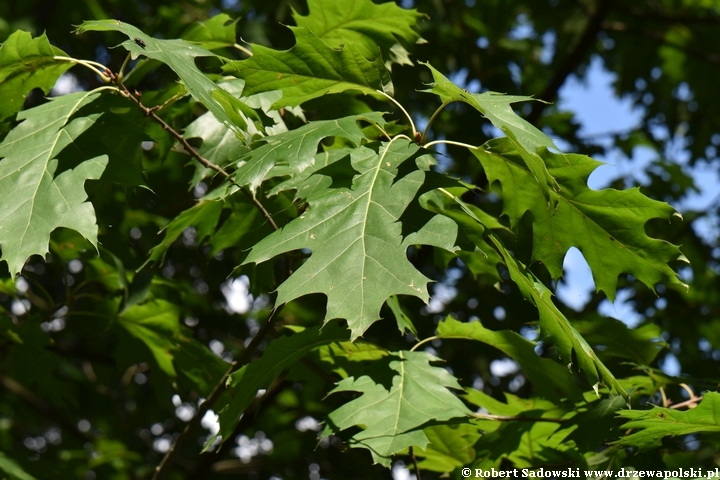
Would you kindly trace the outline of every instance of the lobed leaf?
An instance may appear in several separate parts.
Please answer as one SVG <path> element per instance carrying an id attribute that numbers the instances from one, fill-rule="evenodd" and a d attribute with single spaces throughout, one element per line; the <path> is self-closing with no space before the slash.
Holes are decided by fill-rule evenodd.
<path id="1" fill-rule="evenodd" d="M 575 400 L 581 398 L 581 391 L 575 384 L 569 371 L 553 360 L 540 357 L 534 351 L 535 344 L 515 332 L 507 330 L 495 331 L 487 329 L 479 322 L 462 323 L 449 316 L 439 323 L 437 329 L 437 334 L 440 338 L 473 340 L 485 343 L 496 348 L 518 362 L 524 373 L 533 384 L 537 393 L 543 397 L 557 401 L 563 396 Z"/>
<path id="2" fill-rule="evenodd" d="M 196 57 L 217 57 L 214 53 L 187 41 L 179 39 L 162 40 L 151 37 L 132 25 L 116 20 L 84 21 L 77 29 L 77 34 L 89 31 L 118 31 L 130 37 L 120 45 L 129 51 L 134 59 L 141 55 L 165 63 L 178 75 L 193 98 L 200 102 L 226 127 L 234 129 L 236 133 L 244 137 L 243 131 L 248 129 L 246 118 L 250 118 L 262 130 L 263 120 L 257 112 L 219 87 L 199 70 L 195 64 Z M 137 38 L 141 43 L 135 42 Z"/>
<path id="3" fill-rule="evenodd" d="M 244 94 L 249 95 L 274 90 L 282 90 L 283 96 L 273 104 L 273 108 L 292 107 L 323 95 L 353 90 L 368 94 L 377 94 L 378 90 L 392 96 L 393 90 L 391 79 L 380 57 L 371 61 L 366 59 L 354 44 L 350 43 L 341 49 L 333 49 L 307 28 L 290 27 L 296 37 L 296 45 L 288 51 L 278 51 L 259 45 L 253 45 L 253 56 L 245 60 L 230 62 L 224 67 L 224 71 L 237 75 L 246 81 Z"/>
<path id="4" fill-rule="evenodd" d="M 80 92 L 59 97 L 41 106 L 23 112 L 17 116 L 22 122 L 6 136 L 0 147 L 0 204 L 4 206 L 0 216 L 0 245 L 2 249 L 0 260 L 6 260 L 12 276 L 19 273 L 28 257 L 47 254 L 50 234 L 55 228 L 64 227 L 76 230 L 97 247 L 97 227 L 94 209 L 87 199 L 84 187 L 85 180 L 100 178 L 108 163 L 108 155 L 88 155 L 74 144 L 98 122 L 102 122 L 102 113 L 84 117 L 78 112 L 101 97 L 100 92 Z"/>
<path id="5" fill-rule="evenodd" d="M 533 237 L 532 260 L 542 262 L 555 280 L 561 278 L 563 261 L 568 249 L 574 245 L 580 250 L 591 268 L 597 288 L 614 301 L 618 276 L 622 273 L 629 273 L 653 290 L 656 283 L 664 281 L 682 285 L 668 263 L 683 257 L 678 247 L 662 240 L 651 238 L 645 233 L 645 223 L 654 218 L 670 219 L 678 213 L 668 204 L 647 198 L 636 188 L 621 191 L 612 189 L 592 190 L 587 186 L 588 175 L 602 163 L 583 155 L 572 154 L 562 155 L 543 150 L 539 152 L 546 163 L 552 176 L 558 180 L 561 190 L 550 194 L 551 203 L 540 201 L 541 189 L 530 171 L 523 166 L 517 146 L 506 139 L 495 139 L 472 152 L 480 161 L 491 183 L 497 182 L 502 186 L 503 212 L 509 217 L 511 225 L 516 226 L 526 212 L 532 213 Z"/>
<path id="6" fill-rule="evenodd" d="M 389 355 L 397 360 L 390 361 L 389 368 L 395 372 L 390 386 L 377 383 L 367 375 L 357 378 L 349 377 L 341 381 L 330 393 L 353 391 L 363 393 L 360 397 L 347 403 L 328 415 L 326 428 L 323 432 L 323 437 L 340 432 L 354 426 L 362 426 L 364 430 L 352 436 L 349 443 L 352 448 L 369 448 L 375 462 L 390 467 L 391 456 L 411 446 L 416 446 L 422 449 L 427 447 L 429 439 L 420 427 L 434 421 L 445 421 L 455 418 L 464 418 L 472 414 L 448 388 L 461 389 L 456 380 L 446 369 L 431 366 L 430 362 L 440 360 L 425 352 L 397 351 Z"/>
<path id="7" fill-rule="evenodd" d="M 536 180 L 543 195 L 547 197 L 548 193 L 548 186 L 557 191 L 558 185 L 537 152 L 540 148 L 559 151 L 552 140 L 544 133 L 515 113 L 511 107 L 513 103 L 536 100 L 531 97 L 506 95 L 495 92 L 485 92 L 480 94 L 470 93 L 457 86 L 429 64 L 424 64 L 430 69 L 433 76 L 434 82 L 426 92 L 431 92 L 439 96 L 444 105 L 458 101 L 466 103 L 476 109 L 496 127 L 502 131 L 517 148 L 524 162 Z"/>
<path id="8" fill-rule="evenodd" d="M 359 146 L 366 140 L 366 136 L 359 124 L 360 120 L 383 127 L 385 123 L 381 113 L 373 112 L 366 114 L 350 116 L 339 119 L 312 122 L 294 130 L 278 134 L 263 140 L 264 144 L 254 149 L 239 159 L 241 163 L 235 177 L 235 182 L 240 185 L 250 185 L 251 190 L 255 192 L 264 179 L 268 179 L 268 174 L 274 166 L 287 163 L 293 176 L 302 172 L 315 163 L 315 156 L 320 142 L 327 137 L 344 137 Z"/>
<path id="9" fill-rule="evenodd" d="M 401 223 L 397 221 L 422 184 L 425 172 L 417 169 L 399 177 L 399 168 L 407 162 L 411 170 L 414 166 L 411 162 L 424 152 L 410 139 L 396 139 L 389 143 L 375 143 L 353 150 L 347 158 L 330 165 L 348 172 L 356 172 L 351 185 L 344 184 L 328 188 L 309 200 L 309 210 L 253 247 L 244 263 L 263 262 L 283 253 L 304 248 L 312 250 L 311 257 L 278 288 L 277 304 L 282 304 L 311 293 L 324 293 L 328 300 L 325 322 L 335 318 L 346 318 L 354 339 L 363 334 L 368 327 L 378 319 L 382 305 L 391 295 L 400 294 L 416 296 L 428 301 L 427 284 L 429 280 L 408 261 L 406 251 L 410 244 L 436 245 L 442 248 L 452 248 L 457 232 L 457 225 L 446 217 L 438 216 L 421 227 L 413 226 L 414 231 L 403 240 Z"/>
<path id="10" fill-rule="evenodd" d="M 539 323 L 542 333 L 550 336 L 556 345 L 560 358 L 567 363 L 570 369 L 575 358 L 579 368 L 583 372 L 597 393 L 602 381 L 613 391 L 627 399 L 630 397 L 618 381 L 600 360 L 590 346 L 552 302 L 552 294 L 538 278 L 523 264 L 512 255 L 496 237 L 490 237 L 493 243 L 504 259 L 512 280 L 519 288 L 524 298 L 532 303 L 538 308 L 540 319 Z"/>
<path id="11" fill-rule="evenodd" d="M 416 31 L 418 19 L 425 17 L 414 9 L 399 8 L 394 2 L 377 4 L 369 0 L 354 0 L 347 2 L 339 2 L 335 0 L 308 0 L 309 15 L 304 16 L 294 11 L 293 17 L 298 27 L 304 27 L 311 31 L 327 44 L 335 48 L 352 43 L 366 59 L 376 59 L 380 53 L 385 58 L 399 64 L 412 65 L 406 49 L 423 40 Z"/>
<path id="12" fill-rule="evenodd" d="M 649 410 L 623 410 L 618 413 L 621 418 L 630 419 L 621 428 L 630 430 L 629 434 L 612 443 L 624 447 L 638 447 L 640 452 L 660 447 L 662 438 L 669 436 L 674 437 L 679 435 L 702 434 L 720 434 L 720 394 L 716 392 L 708 392 L 703 395 L 702 401 L 694 408 L 684 411 L 656 406 Z"/>
<path id="13" fill-rule="evenodd" d="M 65 52 L 51 45 L 46 37 L 45 33 L 33 39 L 30 33 L 23 31 L 16 31 L 5 40 L 0 47 L 0 89 L 4 94 L 0 98 L 0 121 L 14 114 L 22 109 L 29 92 L 36 88 L 40 88 L 45 94 L 49 93 L 59 77 L 73 65 L 71 62 L 55 60 L 55 56 L 66 56 Z"/>

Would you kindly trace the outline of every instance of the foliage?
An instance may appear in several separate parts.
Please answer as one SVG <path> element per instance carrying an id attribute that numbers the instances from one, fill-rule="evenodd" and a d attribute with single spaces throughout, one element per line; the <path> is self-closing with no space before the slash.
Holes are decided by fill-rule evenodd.
<path id="1" fill-rule="evenodd" d="M 643 16 L 672 25 L 656 54 L 667 77 L 688 82 L 699 96 L 693 108 L 682 98 L 676 113 L 664 112 L 667 128 L 697 119 L 689 113 L 707 112 L 718 100 L 684 74 L 700 68 L 701 44 L 718 17 L 688 1 L 686 13 L 599 3 L 586 12 L 557 1 L 555 6 L 500 1 L 497 5 L 440 6 L 439 2 L 416 2 L 417 10 L 369 0 L 222 3 L 224 9 L 246 9 L 242 18 L 222 12 L 209 18 L 200 5 L 150 5 L 158 15 L 111 15 L 120 4 L 90 2 L 72 40 L 50 29 L 48 37 L 21 30 L 0 34 L 0 470 L 10 478 L 220 478 L 226 472 L 264 477 L 304 475 L 309 470 L 328 478 L 386 478 L 399 458 L 423 477 L 458 476 L 461 468 L 547 468 L 554 465 L 612 470 L 620 467 L 715 466 L 718 315 L 716 252 L 691 227 L 698 218 L 710 218 L 694 211 L 682 216 L 665 201 L 682 199 L 697 187 L 679 165 L 661 158 L 644 189 L 619 183 L 610 188 L 590 189 L 587 178 L 602 164 L 587 155 L 608 148 L 582 139 L 574 122 L 560 107 L 523 94 L 544 92 L 551 101 L 572 69 L 584 69 L 590 41 L 619 22 Z M 590 266 L 597 291 L 586 308 L 576 313 L 553 297 L 569 249 L 580 250 Z M 657 106 L 648 104 L 643 126 L 613 139 L 625 152 L 644 144 L 661 151 L 669 144 L 650 135 Z M 628 294 L 643 317 L 640 326 L 600 316 L 596 305 Z M 578 53 L 539 57 L 540 38 L 518 38 L 515 30 L 532 19 L 535 35 L 553 30 L 557 45 L 574 45 Z M 617 88 L 646 89 L 666 100 L 683 95 L 668 90 L 664 76 L 648 87 L 629 87 L 622 58 Z M 712 144 L 716 115 L 699 128 L 696 143 Z M 683 376 L 670 376 L 660 369 L 671 356 L 681 359 Z M 85 79 L 79 91 L 58 93 L 58 79 Z M 461 77 L 471 71 L 495 91 L 480 92 Z M 519 77 L 485 72 L 511 63 L 520 68 Z M 708 24 L 696 33 L 681 29 L 682 20 Z M 617 51 L 629 49 L 627 39 L 617 38 Z M 295 26 L 273 26 L 272 17 Z M 685 318 L 701 319 L 690 329 Z"/>

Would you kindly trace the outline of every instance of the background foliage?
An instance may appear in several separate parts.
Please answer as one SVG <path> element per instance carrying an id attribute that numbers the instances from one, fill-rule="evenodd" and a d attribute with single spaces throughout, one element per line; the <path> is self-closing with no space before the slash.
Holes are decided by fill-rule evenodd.
<path id="1" fill-rule="evenodd" d="M 410 1 L 398 6 L 367 1 L 27 1 L 0 4 L 0 247 L 0 470 L 7 478 L 217 478 L 237 473 L 253 478 L 385 478 L 416 459 L 423 478 L 459 477 L 459 468 L 713 468 L 720 464 L 715 406 L 720 351 L 717 198 L 704 211 L 673 211 L 697 189 L 689 172 L 695 167 L 717 169 L 720 128 L 714 83 L 720 64 L 714 41 L 720 32 L 718 5 L 711 1 Z M 578 120 L 561 105 L 532 101 L 526 95 L 553 102 L 570 75 L 585 76 L 593 58 L 616 75 L 615 93 L 641 107 L 642 119 L 634 129 L 587 138 Z M 591 267 L 598 293 L 578 312 L 552 297 L 570 246 L 579 247 Z M 610 190 L 591 191 L 585 181 L 599 163 L 584 155 L 635 153 L 642 146 L 655 152 L 643 180 L 619 176 Z M 633 306 L 640 320 L 632 324 L 599 315 L 598 304 L 617 295 Z M 104 64 L 112 73 L 75 66 L 67 57 Z M 403 105 L 419 129 L 416 136 L 398 105 Z M 100 75 L 125 74 L 106 85 Z M 679 375 L 667 374 L 671 362 L 679 363 Z M 194 148 L 205 164 L 186 154 Z"/>

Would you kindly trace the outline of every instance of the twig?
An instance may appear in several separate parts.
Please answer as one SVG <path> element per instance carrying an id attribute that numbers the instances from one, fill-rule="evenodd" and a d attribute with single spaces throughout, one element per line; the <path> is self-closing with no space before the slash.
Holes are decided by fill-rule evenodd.
<path id="1" fill-rule="evenodd" d="M 396 100 L 391 96 L 384 92 L 376 89 L 376 92 L 384 96 L 398 107 L 404 113 L 408 120 L 410 124 L 412 131 L 412 135 L 413 139 L 417 139 L 417 131 L 414 123 L 412 118 L 405 108 Z"/>
<path id="2" fill-rule="evenodd" d="M 269 332 L 273 325 L 274 321 L 282 307 L 274 309 L 267 321 L 262 326 L 242 353 L 237 361 L 233 362 L 205 401 L 199 407 L 198 411 L 195 415 L 188 423 L 184 429 L 166 453 L 151 480 L 160 480 L 166 475 L 172 464 L 177 453 L 177 447 L 186 440 L 190 433 L 199 421 L 225 391 L 225 385 L 229 376 L 250 361 L 257 348 Z"/>
<path id="3" fill-rule="evenodd" d="M 675 409 L 677 409 L 682 408 L 687 406 L 688 407 L 694 408 L 703 398 L 703 396 L 697 396 L 680 403 L 672 405 L 668 408 Z"/>
<path id="4" fill-rule="evenodd" d="M 576 44 L 538 98 L 547 101 L 553 101 L 567 78 L 576 68 L 586 55 L 596 40 L 599 32 L 601 31 L 603 22 L 609 12 L 613 2 L 609 0 L 599 1 L 596 11 L 592 14 L 584 31 Z M 532 124 L 536 124 L 542 113 L 548 104 L 541 102 L 534 102 L 533 108 L 527 117 L 527 121 Z"/>
<path id="5" fill-rule="evenodd" d="M 194 159 L 207 168 L 214 170 L 235 185 L 237 185 L 245 196 L 252 202 L 265 218 L 272 226 L 275 231 L 280 229 L 270 214 L 261 203 L 247 188 L 238 186 L 231 177 L 230 179 L 230 174 L 221 167 L 207 160 L 188 143 L 184 136 L 175 130 L 154 112 L 158 108 L 154 108 L 147 107 L 141 102 L 139 93 L 135 92 L 130 92 L 122 82 L 118 75 L 106 68 L 105 74 L 117 85 L 123 95 L 135 102 L 144 114 L 152 119 L 181 143 L 186 152 L 191 155 Z"/>
<path id="6" fill-rule="evenodd" d="M 472 416 L 477 419 L 483 420 L 506 421 L 513 421 L 536 422 L 560 423 L 564 423 L 565 419 L 555 418 L 534 417 L 514 416 L 493 415 L 489 414 L 473 414 Z"/>
<path id="7" fill-rule="evenodd" d="M 201 480 L 207 478 L 208 471 L 212 470 L 213 465 L 234 447 L 233 440 L 250 426 L 253 418 L 265 407 L 270 403 L 274 401 L 277 396 L 283 389 L 283 380 L 278 379 L 269 387 L 264 395 L 255 398 L 250 406 L 243 414 L 232 433 L 227 439 L 223 438 L 223 444 L 214 452 L 207 452 L 201 456 L 198 464 L 185 478 L 188 480 Z"/>
<path id="8" fill-rule="evenodd" d="M 414 450 L 412 446 L 409 447 L 409 452 L 408 452 L 414 466 L 415 473 L 416 477 L 416 480 L 421 480 L 420 471 L 416 457 L 414 453 Z"/>
<path id="9" fill-rule="evenodd" d="M 71 422 L 64 417 L 50 405 L 26 387 L 13 379 L 4 375 L 0 374 L 0 385 L 8 391 L 23 400 L 27 405 L 31 406 L 37 411 L 50 420 L 60 425 L 64 430 L 69 432 L 82 442 L 94 441 L 94 436 L 90 433 L 81 431 Z"/>

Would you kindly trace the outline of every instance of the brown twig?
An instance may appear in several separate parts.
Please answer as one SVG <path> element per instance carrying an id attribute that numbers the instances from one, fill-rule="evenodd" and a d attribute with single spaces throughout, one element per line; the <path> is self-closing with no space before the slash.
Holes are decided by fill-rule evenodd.
<path id="1" fill-rule="evenodd" d="M 145 106 L 141 101 L 139 92 L 130 92 L 118 75 L 106 68 L 105 73 L 121 91 L 123 95 L 135 102 L 140 110 L 147 116 L 151 118 L 160 125 L 165 130 L 178 140 L 188 154 L 205 167 L 213 170 L 221 175 L 235 185 L 239 187 L 242 192 L 255 206 L 272 226 L 275 231 L 280 229 L 270 214 L 256 197 L 245 187 L 237 185 L 231 177 L 229 173 L 219 166 L 206 159 L 188 143 L 184 136 L 174 129 L 155 113 L 158 108 Z"/>
<path id="2" fill-rule="evenodd" d="M 206 478 L 209 471 L 213 470 L 212 466 L 225 455 L 234 447 L 233 440 L 250 426 L 255 416 L 265 407 L 272 402 L 283 389 L 283 380 L 278 379 L 268 388 L 264 395 L 255 398 L 250 406 L 244 413 L 229 437 L 223 439 L 223 443 L 215 452 L 207 452 L 201 456 L 198 465 L 185 478 L 188 480 L 201 480 Z"/>
<path id="3" fill-rule="evenodd" d="M 418 464 L 417 459 L 414 453 L 414 450 L 412 446 L 409 447 L 409 452 L 408 452 L 413 464 L 416 477 L 416 480 L 421 480 L 420 470 Z"/>
<path id="4" fill-rule="evenodd" d="M 0 386 L 4 387 L 7 391 L 23 400 L 27 405 L 31 406 L 37 411 L 50 420 L 60 425 L 66 431 L 70 433 L 82 442 L 94 441 L 94 436 L 90 433 L 79 430 L 76 425 L 71 422 L 64 417 L 53 407 L 26 387 L 10 377 L 0 374 Z"/>
<path id="5" fill-rule="evenodd" d="M 172 465 L 177 452 L 177 447 L 185 441 L 199 421 L 225 391 L 224 387 L 230 375 L 249 362 L 260 344 L 271 329 L 278 314 L 282 307 L 275 309 L 267 320 L 252 339 L 240 356 L 237 361 L 233 362 L 205 401 L 199 407 L 198 411 L 195 415 L 187 424 L 181 433 L 166 453 L 151 480 L 160 480 L 165 476 Z"/>

